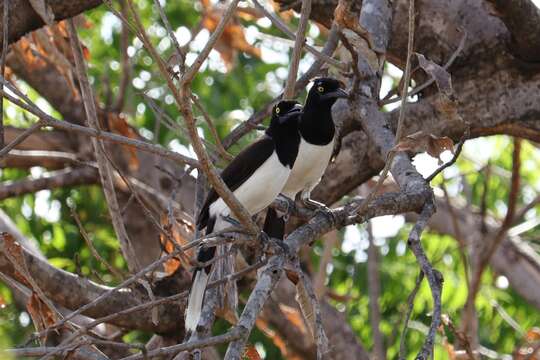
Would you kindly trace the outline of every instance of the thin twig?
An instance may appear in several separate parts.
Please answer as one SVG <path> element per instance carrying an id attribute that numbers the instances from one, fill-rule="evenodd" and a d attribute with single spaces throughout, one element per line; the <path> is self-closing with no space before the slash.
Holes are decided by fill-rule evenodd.
<path id="1" fill-rule="evenodd" d="M 73 132 L 106 141 L 136 148 L 140 150 L 158 155 L 165 158 L 171 159 L 194 168 L 199 168 L 200 166 L 197 160 L 166 149 L 161 146 L 155 145 L 146 141 L 143 141 L 104 131 L 99 131 L 95 129 L 74 124 L 67 121 L 60 121 L 42 111 L 32 102 L 24 102 L 16 98 L 4 91 L 0 90 L 1 94 L 12 103 L 38 117 L 39 120 L 0 151 L 0 159 L 2 157 L 32 134 L 42 127 L 49 126 L 59 130 Z"/>
<path id="2" fill-rule="evenodd" d="M 174 33 L 162 6 L 161 5 L 159 0 L 154 0 L 154 3 L 158 10 L 162 21 L 167 31 L 168 35 L 170 39 L 173 43 L 176 54 L 179 59 L 179 64 L 180 72 L 183 73 L 185 72 L 185 52 L 179 44 L 176 35 Z"/>
<path id="3" fill-rule="evenodd" d="M 271 12 L 266 9 L 258 0 L 252 0 L 252 1 L 256 8 L 262 12 L 274 25 L 286 35 L 289 39 L 294 40 L 296 39 L 294 32 L 277 16 Z M 347 71 L 347 65 L 333 58 L 328 54 L 323 51 L 320 51 L 305 42 L 304 41 L 303 46 L 318 59 L 335 67 L 342 71 Z"/>
<path id="4" fill-rule="evenodd" d="M 147 352 L 147 357 L 153 357 L 167 355 L 174 355 L 182 351 L 186 351 L 209 346 L 217 345 L 233 341 L 242 337 L 245 331 L 242 327 L 238 326 L 224 334 L 204 339 L 161 348 Z M 144 354 L 136 354 L 131 356 L 120 359 L 123 360 L 140 360 L 144 359 Z"/>
<path id="5" fill-rule="evenodd" d="M 100 140 L 93 138 L 92 141 L 101 180 L 103 190 L 115 232 L 121 247 L 122 253 L 130 271 L 133 273 L 141 268 L 137 255 L 127 233 L 118 202 L 113 182 L 113 174 L 105 154 L 105 148 Z M 94 97 L 92 89 L 88 80 L 86 66 L 81 45 L 79 41 L 76 28 L 73 19 L 68 20 L 69 35 L 72 51 L 74 57 L 78 79 L 80 84 L 80 88 L 88 124 L 99 132 L 100 131 Z"/>
<path id="6" fill-rule="evenodd" d="M 118 279 L 121 280 L 125 278 L 124 274 L 120 273 L 122 272 L 111 265 L 102 257 L 94 246 L 93 243 L 85 229 L 76 211 L 73 207 L 70 207 L 70 212 L 76 223 L 82 236 L 91 252 L 98 262 L 102 263 L 109 271 L 112 274 Z"/>
<path id="7" fill-rule="evenodd" d="M 472 275 L 471 285 L 469 291 L 465 307 L 470 312 L 474 307 L 475 299 L 480 289 L 481 279 L 483 273 L 491 258 L 500 244 L 504 239 L 509 229 L 513 223 L 516 206 L 520 190 L 521 147 L 522 139 L 514 138 L 514 148 L 512 158 L 512 167 L 511 186 L 508 201 L 508 209 L 502 224 L 492 240 L 485 246 L 483 251 L 479 252 L 476 267 Z"/>
<path id="8" fill-rule="evenodd" d="M 454 154 L 452 159 L 448 162 L 442 165 L 438 168 L 430 175 L 426 178 L 426 182 L 429 183 L 440 173 L 445 169 L 451 166 L 456 162 L 462 151 L 463 146 L 465 141 L 469 138 L 470 132 L 470 127 L 467 127 L 466 131 L 465 132 L 461 138 L 457 146 Z"/>
<path id="9" fill-rule="evenodd" d="M 311 0 L 304 0 L 302 3 L 300 21 L 298 29 L 296 33 L 295 45 L 293 51 L 291 59 L 289 66 L 289 71 L 287 80 L 285 88 L 283 94 L 283 99 L 292 99 L 294 95 L 294 86 L 296 82 L 297 74 L 303 46 L 306 40 L 305 34 L 308 24 L 309 16 L 311 12 Z"/>
<path id="10" fill-rule="evenodd" d="M 467 37 L 467 33 L 465 32 L 462 37 L 458 46 L 458 47 L 451 56 L 443 67 L 444 70 L 448 70 L 457 58 L 463 49 L 465 44 L 465 41 Z M 424 83 L 414 88 L 411 92 L 407 93 L 407 97 L 411 97 L 418 94 L 423 90 L 428 87 L 435 82 L 435 79 L 432 77 Z M 381 106 L 387 105 L 395 102 L 402 101 L 402 97 L 395 97 L 397 98 L 384 99 L 379 102 Z"/>
<path id="11" fill-rule="evenodd" d="M 119 88 L 116 100 L 112 108 L 116 112 L 121 112 L 124 106 L 126 94 L 128 88 L 131 75 L 131 65 L 129 56 L 127 52 L 129 45 L 130 38 L 128 28 L 125 24 L 122 24 L 120 39 L 121 67 L 121 71 L 122 71 Z M 120 3 L 121 7 L 121 11 L 125 14 L 126 8 L 125 0 L 121 0 Z"/>
<path id="12" fill-rule="evenodd" d="M 421 269 L 428 281 L 430 287 L 433 300 L 433 308 L 431 324 L 426 338 L 421 349 L 417 355 L 416 360 L 428 360 L 433 351 L 436 333 L 441 321 L 441 303 L 443 278 L 440 272 L 433 268 L 423 249 L 421 242 L 421 235 L 427 224 L 427 222 L 436 209 L 429 199 L 421 212 L 417 221 L 410 233 L 407 243 L 414 254 Z"/>
<path id="13" fill-rule="evenodd" d="M 31 135 L 37 131 L 47 123 L 41 119 L 32 125 L 27 129 L 21 133 L 13 140 L 8 144 L 4 146 L 0 149 L 0 160 L 5 156 L 13 149 Z M 7 94 L 2 90 L 1 93 L 2 102 L 4 97 L 8 98 Z"/>
<path id="14" fill-rule="evenodd" d="M 369 240 L 367 268 L 368 266 L 368 291 L 370 315 L 370 321 L 373 334 L 373 351 L 374 359 L 381 360 L 386 360 L 383 335 L 380 330 L 381 315 L 379 301 L 381 293 L 381 288 L 379 270 L 379 265 L 380 263 L 378 250 L 374 242 L 374 238 L 372 228 L 372 222 L 368 220 L 367 225 L 368 240 Z"/>
<path id="15" fill-rule="evenodd" d="M 8 46 L 8 35 L 9 9 L 10 0 L 4 0 L 3 5 L 3 36 L 2 49 L 0 61 L 0 72 L 3 79 L 5 72 L 5 68 Z M 0 96 L 0 150 L 2 150 L 5 144 L 4 133 L 3 100 L 3 96 Z M 0 154 L 0 158 L 2 157 Z M 3 84 L 2 89 L 3 91 Z"/>
<path id="16" fill-rule="evenodd" d="M 181 78 L 181 86 L 179 87 L 183 87 L 187 84 L 190 84 L 193 79 L 198 72 L 203 63 L 207 58 L 211 51 L 222 34 L 227 24 L 235 13 L 239 0 L 232 0 L 223 14 L 219 22 L 204 48 L 199 54 L 193 63 Z"/>
<path id="17" fill-rule="evenodd" d="M 216 146 L 219 153 L 223 159 L 230 161 L 233 159 L 233 156 L 227 152 L 228 151 L 224 148 L 216 128 L 209 114 L 204 108 L 201 103 L 199 99 L 196 95 L 192 94 L 191 98 L 196 107 L 202 115 L 208 126 L 210 131 L 216 142 Z"/>
<path id="18" fill-rule="evenodd" d="M 406 335 L 408 330 L 408 326 L 410 319 L 414 306 L 414 301 L 422 281 L 424 277 L 424 273 L 420 272 L 416 280 L 415 286 L 412 291 L 409 295 L 407 299 L 407 310 L 403 327 L 402 333 L 400 339 L 399 356 L 399 360 L 403 360 L 406 359 L 406 347 L 405 343 Z"/>

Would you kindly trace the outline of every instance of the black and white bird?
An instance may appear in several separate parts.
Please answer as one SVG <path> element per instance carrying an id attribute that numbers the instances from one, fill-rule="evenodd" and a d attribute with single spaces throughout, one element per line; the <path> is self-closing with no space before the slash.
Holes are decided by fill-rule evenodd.
<path id="1" fill-rule="evenodd" d="M 298 154 L 292 170 L 281 194 L 289 199 L 294 200 L 297 194 L 301 192 L 301 199 L 306 207 L 315 208 L 322 208 L 324 205 L 311 199 L 311 192 L 320 181 L 334 153 L 336 132 L 331 110 L 338 98 L 348 98 L 348 93 L 341 88 L 341 82 L 332 78 L 319 78 L 313 81 L 313 85 L 309 91 L 299 122 L 299 133 L 301 137 Z M 284 224 L 284 219 L 273 210 L 269 210 L 265 224 L 264 231 L 272 237 L 283 238 Z"/>
<path id="2" fill-rule="evenodd" d="M 283 188 L 291 172 L 297 156 L 300 142 L 300 137 L 298 133 L 298 123 L 301 112 L 301 106 L 295 101 L 282 101 L 273 107 L 270 125 L 264 136 L 239 153 L 223 171 L 221 175 L 225 183 L 248 212 L 253 215 L 266 208 L 277 196 Z M 211 188 L 197 218 L 197 228 L 201 230 L 206 229 L 206 234 L 222 230 L 231 226 L 229 218 L 235 218 L 227 205 L 219 196 L 215 190 Z M 192 284 L 185 319 L 186 334 L 194 332 L 199 322 L 205 290 L 213 268 L 217 263 L 201 268 L 196 268 L 193 274 Z M 202 247 L 198 249 L 197 260 L 202 263 L 212 260 L 216 254 L 216 247 Z"/>

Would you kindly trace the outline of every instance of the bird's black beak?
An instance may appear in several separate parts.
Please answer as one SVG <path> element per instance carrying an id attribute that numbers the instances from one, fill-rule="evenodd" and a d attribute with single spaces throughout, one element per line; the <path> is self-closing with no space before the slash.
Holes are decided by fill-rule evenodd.
<path id="1" fill-rule="evenodd" d="M 291 119 L 301 114 L 302 110 L 302 108 L 300 107 L 296 107 L 296 104 L 295 107 L 285 114 L 281 116 L 278 118 L 278 122 L 279 124 L 283 124 L 287 122 Z"/>
<path id="2" fill-rule="evenodd" d="M 349 96 L 348 92 L 340 88 L 337 89 L 337 90 L 327 93 L 321 96 L 321 99 L 324 100 L 331 99 L 344 98 L 348 98 Z"/>

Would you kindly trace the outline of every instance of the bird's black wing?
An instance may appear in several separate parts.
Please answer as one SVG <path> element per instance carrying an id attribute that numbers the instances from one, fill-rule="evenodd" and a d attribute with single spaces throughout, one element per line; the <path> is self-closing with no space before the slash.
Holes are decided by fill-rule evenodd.
<path id="1" fill-rule="evenodd" d="M 270 157 L 275 149 L 274 143 L 271 137 L 265 135 L 260 139 L 241 151 L 221 173 L 221 177 L 230 190 L 234 192 L 241 185 Z M 197 228 L 202 229 L 206 227 L 209 219 L 209 208 L 212 203 L 218 200 L 219 196 L 216 191 L 212 188 L 209 192 L 197 218 Z M 260 185 L 265 187 L 265 184 Z"/>

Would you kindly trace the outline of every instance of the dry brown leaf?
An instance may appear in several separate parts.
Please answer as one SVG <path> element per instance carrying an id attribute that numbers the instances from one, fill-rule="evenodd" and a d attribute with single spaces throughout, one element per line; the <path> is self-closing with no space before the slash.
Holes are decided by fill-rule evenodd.
<path id="1" fill-rule="evenodd" d="M 72 92 L 72 96 L 79 98 L 79 92 L 75 84 L 72 69 L 72 65 L 65 55 L 57 46 L 57 41 L 53 40 L 51 29 L 43 28 L 32 33 L 32 37 L 36 46 L 40 50 L 40 54 L 50 63 L 54 65 L 59 73 L 63 76 Z M 57 26 L 53 26 L 49 28 L 54 28 Z"/>
<path id="2" fill-rule="evenodd" d="M 536 327 L 533 327 L 527 331 L 525 338 L 527 342 L 534 342 L 540 340 L 540 328 Z"/>
<path id="3" fill-rule="evenodd" d="M 175 243 L 181 246 L 185 246 L 189 242 L 188 235 L 193 233 L 194 229 L 192 224 L 178 217 L 174 217 L 171 224 L 169 215 L 165 213 L 161 217 L 161 225 L 171 236 Z M 181 266 L 189 267 L 189 264 L 184 264 L 177 258 L 172 258 L 164 263 L 164 270 L 169 275 L 173 274 Z M 168 237 L 161 233 L 160 236 L 160 240 L 163 248 L 166 253 L 170 253 L 176 248 Z M 190 258 L 193 254 L 193 250 L 186 250 L 186 255 Z"/>
<path id="4" fill-rule="evenodd" d="M 48 25 L 52 25 L 54 23 L 55 17 L 55 16 L 50 6 L 47 2 L 47 0 L 29 0 L 30 3 L 35 12 L 39 15 L 44 22 L 44 23 Z"/>
<path id="5" fill-rule="evenodd" d="M 281 303 L 280 302 L 279 307 L 280 309 L 283 313 L 289 322 L 290 322 L 303 333 L 307 335 L 307 330 L 304 323 L 301 313 L 296 309 Z"/>
<path id="6" fill-rule="evenodd" d="M 299 276 L 298 276 L 297 272 L 293 271 L 289 269 L 285 269 L 285 273 L 287 277 L 292 283 L 296 285 L 297 284 L 299 280 Z"/>
<path id="7" fill-rule="evenodd" d="M 127 120 L 123 114 L 109 112 L 107 115 L 107 127 L 110 131 L 132 139 L 138 139 L 138 135 L 136 131 L 127 123 Z M 137 155 L 137 150 L 133 147 L 125 145 L 121 145 L 124 149 L 129 155 L 128 159 L 128 163 L 130 170 L 134 171 L 138 169 L 140 164 Z"/>
<path id="8" fill-rule="evenodd" d="M 444 68 L 437 64 L 432 61 L 428 60 L 421 54 L 415 53 L 418 59 L 420 67 L 434 79 L 439 90 L 442 94 L 446 95 L 449 99 L 453 100 L 453 91 L 451 79 L 450 75 Z"/>
<path id="9" fill-rule="evenodd" d="M 261 360 L 261 358 L 259 354 L 254 345 L 250 344 L 247 344 L 245 351 L 243 355 L 243 359 L 250 360 Z"/>
<path id="10" fill-rule="evenodd" d="M 12 48 L 17 59 L 26 66 L 30 70 L 36 70 L 47 65 L 43 57 L 39 55 L 38 51 L 33 44 L 27 37 L 22 37 L 19 41 L 12 45 Z"/>
<path id="11" fill-rule="evenodd" d="M 12 235 L 6 232 L 2 232 L 1 235 L 3 239 L 3 243 L 4 247 L 3 250 L 9 257 L 10 261 L 15 262 L 18 267 L 26 271 L 26 266 L 24 258 L 23 251 L 21 246 L 15 239 Z M 31 286 L 28 282 L 25 274 L 21 274 L 16 270 L 13 277 L 19 282 L 27 287 L 31 288 Z"/>
<path id="12" fill-rule="evenodd" d="M 259 316 L 256 320 L 256 325 L 258 329 L 264 333 L 267 337 L 271 339 L 274 344 L 280 351 L 285 359 L 290 360 L 300 360 L 304 359 L 291 352 L 291 351 L 284 340 L 276 331 L 272 330 L 267 322 Z"/>
<path id="13" fill-rule="evenodd" d="M 456 359 L 456 355 L 454 347 L 451 343 L 448 342 L 446 338 L 443 338 L 442 344 L 448 354 L 448 358 L 451 360 L 455 360 Z"/>
<path id="14" fill-rule="evenodd" d="M 57 319 L 55 315 L 48 307 L 38 296 L 35 292 L 34 292 L 27 302 L 26 307 L 29 314 L 32 320 L 37 331 L 40 332 L 50 326 L 56 323 Z M 40 339 L 43 344 L 45 340 L 45 337 Z"/>
<path id="15" fill-rule="evenodd" d="M 362 30 L 359 21 L 359 16 L 360 10 L 355 8 L 358 4 L 353 1 L 347 0 L 339 0 L 338 4 L 334 11 L 334 18 L 337 24 L 341 25 L 343 27 L 353 31 L 361 36 L 365 35 L 365 31 Z"/>
<path id="16" fill-rule="evenodd" d="M 432 134 L 427 134 L 422 131 L 415 132 L 416 133 L 409 135 L 404 138 L 394 147 L 392 151 L 411 151 L 417 153 L 426 152 L 431 156 L 438 159 L 440 165 L 442 163 L 440 156 L 444 151 L 449 150 L 454 154 L 454 142 L 448 137 L 438 137 Z"/>
<path id="17" fill-rule="evenodd" d="M 237 17 L 233 17 L 226 26 L 221 36 L 215 45 L 215 49 L 218 51 L 228 70 L 232 69 L 238 51 L 260 58 L 261 56 L 261 50 L 258 48 L 253 46 L 247 42 L 244 32 L 244 29 Z M 204 9 L 202 24 L 209 32 L 213 32 L 216 28 L 223 15 L 224 8 L 210 5 L 208 1 L 201 1 Z"/>

